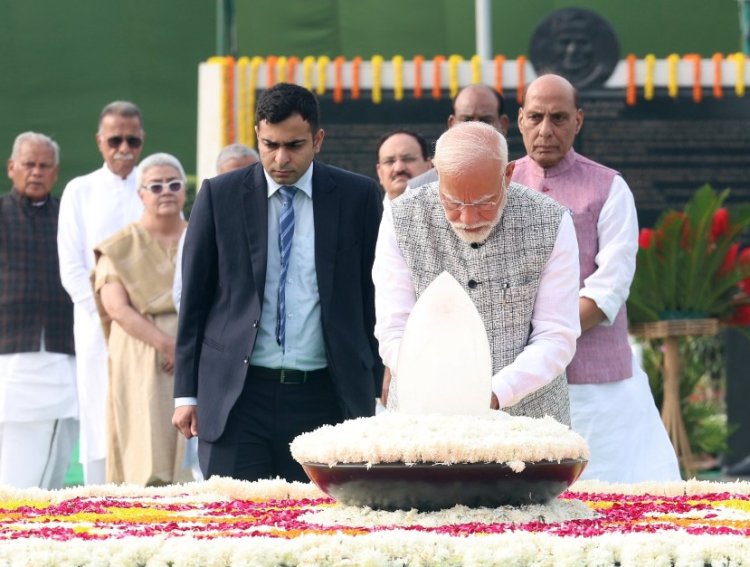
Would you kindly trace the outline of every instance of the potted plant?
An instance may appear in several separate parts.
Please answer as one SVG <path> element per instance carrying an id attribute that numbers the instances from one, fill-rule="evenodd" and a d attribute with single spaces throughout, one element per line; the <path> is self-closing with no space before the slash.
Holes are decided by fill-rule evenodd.
<path id="1" fill-rule="evenodd" d="M 750 224 L 750 203 L 725 208 L 724 203 L 729 194 L 729 188 L 717 194 L 708 184 L 697 191 L 682 211 L 669 211 L 662 215 L 653 228 L 643 228 L 640 233 L 635 275 L 627 304 L 630 323 L 642 323 L 668 319 L 717 318 L 726 324 L 750 325 L 750 308 L 741 300 L 743 287 L 750 292 L 750 248 L 740 252 L 739 238 Z"/>
<path id="2" fill-rule="evenodd" d="M 691 403 L 697 381 L 695 370 L 684 359 L 685 351 L 681 349 L 680 337 L 715 335 L 720 325 L 750 325 L 750 304 L 746 301 L 750 287 L 750 248 L 740 252 L 740 237 L 750 224 L 750 204 L 723 206 L 730 190 L 718 192 L 706 185 L 699 189 L 681 211 L 668 211 L 661 216 L 653 229 L 645 228 L 640 231 L 635 273 L 627 305 L 631 332 L 644 339 L 660 339 L 657 349 L 651 344 L 652 351 L 661 355 L 661 361 L 649 373 L 655 399 L 662 399 L 661 412 L 666 428 L 688 477 L 694 469 L 693 447 L 705 452 L 706 443 L 697 443 L 697 434 L 703 430 L 726 437 L 726 424 L 717 418 L 723 417 L 723 408 L 716 404 L 692 407 Z M 712 447 L 723 447 L 722 443 L 713 438 Z M 686 420 L 691 427 L 687 431 Z"/>

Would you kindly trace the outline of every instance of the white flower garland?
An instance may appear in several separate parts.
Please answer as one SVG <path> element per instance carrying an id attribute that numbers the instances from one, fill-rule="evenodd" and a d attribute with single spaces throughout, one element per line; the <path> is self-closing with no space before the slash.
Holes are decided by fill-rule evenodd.
<path id="1" fill-rule="evenodd" d="M 517 472 L 522 470 L 525 462 L 554 461 L 569 459 L 588 458 L 588 448 L 584 438 L 550 417 L 539 419 L 511 416 L 498 411 L 479 416 L 411 415 L 397 412 L 384 412 L 378 416 L 351 420 L 332 426 L 328 425 L 299 436 L 291 443 L 292 456 L 300 463 L 321 463 L 331 465 L 339 463 L 460 463 L 507 463 Z"/>

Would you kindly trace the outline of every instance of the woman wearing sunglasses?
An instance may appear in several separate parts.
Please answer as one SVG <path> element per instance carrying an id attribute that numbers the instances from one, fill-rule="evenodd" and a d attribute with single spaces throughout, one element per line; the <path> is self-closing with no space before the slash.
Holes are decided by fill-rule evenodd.
<path id="1" fill-rule="evenodd" d="M 108 399 L 107 466 L 107 481 L 148 486 L 192 480 L 190 470 L 183 467 L 184 439 L 172 425 L 175 342 L 177 318 L 171 295 L 177 245 L 186 225 L 181 213 L 185 199 L 186 177 L 180 162 L 170 154 L 160 153 L 144 158 L 139 167 L 139 193 L 144 205 L 142 217 L 103 242 L 94 250 L 97 261 L 94 277 L 94 290 L 108 345 L 110 364 Z"/>

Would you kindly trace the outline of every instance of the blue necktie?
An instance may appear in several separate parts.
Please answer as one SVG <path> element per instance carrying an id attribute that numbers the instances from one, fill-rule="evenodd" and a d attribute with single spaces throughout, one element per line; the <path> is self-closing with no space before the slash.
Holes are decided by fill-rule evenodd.
<path id="1" fill-rule="evenodd" d="M 279 218 L 279 245 L 281 262 L 280 269 L 278 291 L 276 336 L 277 342 L 284 351 L 285 341 L 285 325 L 286 317 L 285 290 L 294 230 L 294 218 L 293 199 L 297 188 L 293 186 L 282 186 L 278 189 L 282 199 L 282 209 Z"/>

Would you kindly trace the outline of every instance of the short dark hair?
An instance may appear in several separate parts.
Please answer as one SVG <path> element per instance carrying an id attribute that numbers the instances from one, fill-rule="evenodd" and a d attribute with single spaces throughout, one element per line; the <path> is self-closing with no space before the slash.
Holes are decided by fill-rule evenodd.
<path id="1" fill-rule="evenodd" d="M 472 84 L 464 87 L 458 91 L 456 95 L 451 102 L 451 106 L 453 114 L 455 114 L 455 102 L 458 97 L 464 89 L 469 88 L 475 88 L 478 86 L 484 86 L 495 95 L 497 101 L 498 107 L 498 118 L 504 114 L 504 99 L 503 95 L 494 88 L 488 85 L 484 84 Z"/>
<path id="2" fill-rule="evenodd" d="M 315 95 L 306 88 L 291 83 L 279 83 L 274 86 L 263 91 L 258 98 L 256 106 L 256 123 L 260 123 L 263 119 L 272 124 L 276 124 L 285 120 L 297 112 L 305 122 L 309 123 L 313 134 L 317 132 L 320 126 L 320 113 L 318 101 Z"/>
<path id="3" fill-rule="evenodd" d="M 427 160 L 430 154 L 428 144 L 424 137 L 417 133 L 411 130 L 401 128 L 390 131 L 382 136 L 379 141 L 376 152 L 376 163 L 379 162 L 379 152 L 383 144 L 391 137 L 398 134 L 404 134 L 410 136 L 416 140 L 420 147 L 423 159 Z"/>

